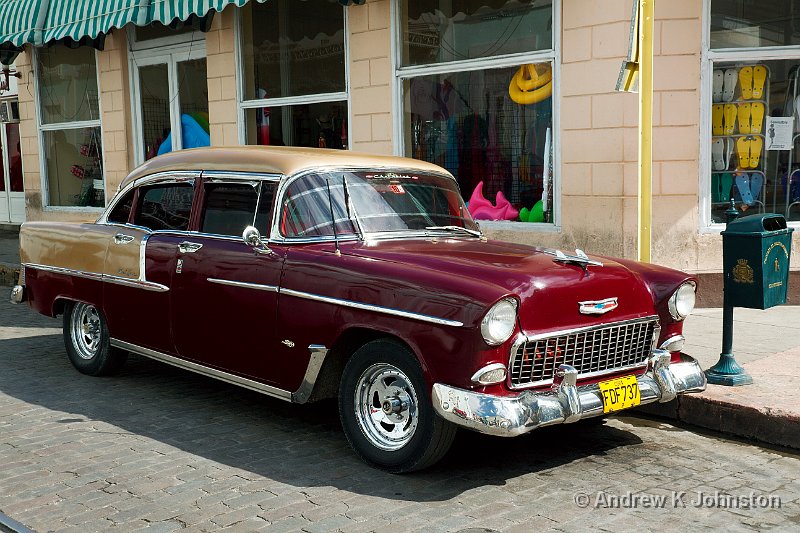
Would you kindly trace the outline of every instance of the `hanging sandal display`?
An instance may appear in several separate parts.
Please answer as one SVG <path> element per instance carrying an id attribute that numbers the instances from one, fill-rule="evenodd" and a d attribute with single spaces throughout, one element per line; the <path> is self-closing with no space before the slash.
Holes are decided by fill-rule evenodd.
<path id="1" fill-rule="evenodd" d="M 739 133 L 742 134 L 747 134 L 751 133 L 751 103 L 742 103 L 738 105 L 738 111 Z M 726 131 L 727 134 L 731 134 L 734 132 L 727 133 L 727 129 Z"/>

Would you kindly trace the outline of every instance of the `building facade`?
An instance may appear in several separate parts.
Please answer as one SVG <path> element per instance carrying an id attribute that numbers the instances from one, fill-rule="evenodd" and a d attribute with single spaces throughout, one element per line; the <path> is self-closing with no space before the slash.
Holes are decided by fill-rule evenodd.
<path id="1" fill-rule="evenodd" d="M 164 151 L 204 145 L 260 144 L 314 146 L 409 156 L 434 162 L 452 171 L 483 230 L 491 237 L 525 243 L 628 257 L 636 256 L 638 95 L 614 91 L 621 66 L 629 52 L 632 0 L 367 0 L 365 4 L 344 6 L 333 0 L 212 1 L 218 11 L 174 9 L 177 18 L 133 14 L 124 25 L 25 46 L 15 61 L 19 78 L 19 133 L 27 220 L 90 220 L 96 217 L 125 175 L 136 166 Z M 743 212 L 782 212 L 793 225 L 800 221 L 800 161 L 795 149 L 799 127 L 800 0 L 777 2 L 742 0 L 664 0 L 656 3 L 653 177 L 653 262 L 697 273 L 721 273 L 721 229 L 729 197 Z M 43 25 L 42 34 L 62 35 Z M 57 16 L 43 17 L 57 27 Z"/>

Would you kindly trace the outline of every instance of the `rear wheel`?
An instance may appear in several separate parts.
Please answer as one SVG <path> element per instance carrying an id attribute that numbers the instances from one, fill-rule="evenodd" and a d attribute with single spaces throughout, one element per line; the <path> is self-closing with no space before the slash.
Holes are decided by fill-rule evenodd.
<path id="1" fill-rule="evenodd" d="M 388 471 L 398 473 L 423 469 L 437 462 L 448 450 L 455 435 L 456 427 L 435 414 L 419 363 L 411 352 L 400 343 L 390 340 L 375 340 L 358 349 L 345 366 L 340 386 L 339 399 L 340 416 L 345 433 L 353 449 L 366 462 Z"/>
<path id="2" fill-rule="evenodd" d="M 121 368 L 127 358 L 127 352 L 111 347 L 107 324 L 102 312 L 93 305 L 80 302 L 69 302 L 65 305 L 63 320 L 63 331 L 66 351 L 71 362 L 78 371 L 88 375 L 97 376 L 113 374 Z"/>

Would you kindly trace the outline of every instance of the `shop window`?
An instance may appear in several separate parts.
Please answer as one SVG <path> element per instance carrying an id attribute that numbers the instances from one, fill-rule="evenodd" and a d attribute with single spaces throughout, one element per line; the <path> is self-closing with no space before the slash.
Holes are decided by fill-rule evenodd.
<path id="1" fill-rule="evenodd" d="M 552 49 L 552 0 L 508 0 L 504 1 L 468 0 L 406 0 L 407 8 L 402 21 L 403 51 L 403 65 L 420 65 L 489 57 L 517 53 Z"/>
<path id="2" fill-rule="evenodd" d="M 37 70 L 40 110 L 41 156 L 44 160 L 47 206 L 79 206 L 102 207 L 105 203 L 102 161 L 102 152 L 97 77 L 94 50 L 88 47 L 72 49 L 59 45 L 39 49 L 37 54 Z"/>
<path id="3" fill-rule="evenodd" d="M 710 43 L 712 49 L 735 48 L 745 48 L 796 45 L 800 44 L 800 0 L 785 0 L 773 2 L 746 0 L 711 0 L 711 36 Z"/>
<path id="4" fill-rule="evenodd" d="M 725 223 L 725 211 L 733 198 L 738 210 L 746 213 L 767 212 L 784 214 L 788 220 L 800 222 L 800 113 L 800 59 L 760 61 L 715 61 L 712 72 L 710 205 L 711 209 L 711 222 Z"/>
<path id="5" fill-rule="evenodd" d="M 246 144 L 347 148 L 347 98 L 345 76 L 345 50 L 344 9 L 340 3 L 323 0 L 310 0 L 302 3 L 292 0 L 273 0 L 266 3 L 250 3 L 241 10 L 240 43 L 242 66 L 243 101 L 241 105 Z"/>
<path id="6" fill-rule="evenodd" d="M 508 1 L 485 6 L 485 2 L 466 2 L 447 3 L 436 0 L 408 0 L 402 4 L 403 45 L 401 55 L 402 65 L 397 72 L 401 85 L 403 108 L 403 143 L 405 155 L 438 164 L 454 174 L 474 219 L 534 222 L 553 222 L 553 118 L 554 52 L 552 42 L 553 3 Z M 469 69 L 456 65 L 448 69 L 447 62 L 468 60 Z M 504 56 L 514 53 L 514 62 Z"/>

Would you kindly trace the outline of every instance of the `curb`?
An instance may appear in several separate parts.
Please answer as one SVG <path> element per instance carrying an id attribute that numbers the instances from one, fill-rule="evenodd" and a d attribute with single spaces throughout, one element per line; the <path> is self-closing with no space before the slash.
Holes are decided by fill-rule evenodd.
<path id="1" fill-rule="evenodd" d="M 34 531 L 28 528 L 22 524 L 10 518 L 2 513 L 0 513 L 0 532 L 5 533 L 35 533 Z"/>
<path id="2" fill-rule="evenodd" d="M 0 262 L 0 286 L 11 286 L 15 285 L 18 281 L 20 272 L 20 266 L 8 263 L 4 263 Z"/>
<path id="3" fill-rule="evenodd" d="M 649 404 L 638 408 L 640 412 L 655 416 L 679 421 L 692 425 L 719 432 L 769 444 L 796 449 L 800 449 L 800 416 L 769 408 L 761 409 L 704 397 L 701 393 L 684 395 L 664 404 Z"/>

